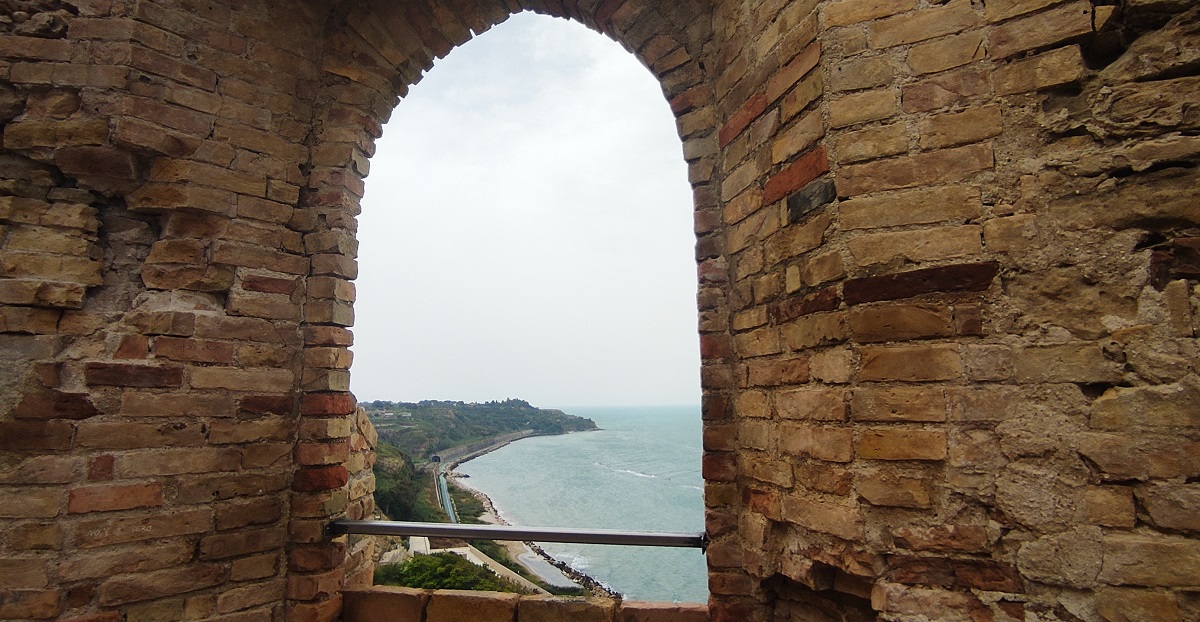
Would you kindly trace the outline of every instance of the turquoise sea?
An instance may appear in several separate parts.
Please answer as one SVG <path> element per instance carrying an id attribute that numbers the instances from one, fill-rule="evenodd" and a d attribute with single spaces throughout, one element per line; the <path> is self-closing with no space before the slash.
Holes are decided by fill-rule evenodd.
<path id="1" fill-rule="evenodd" d="M 671 407 L 563 407 L 566 413 L 592 418 L 602 430 L 564 435 L 526 438 L 458 466 L 456 472 L 471 476 L 463 482 L 488 494 L 503 519 L 514 525 L 619 529 L 646 531 L 698 532 L 704 530 L 701 467 L 701 419 L 699 406 Z M 704 555 L 697 549 L 685 549 L 542 543 L 543 550 L 632 600 L 705 602 L 708 595 Z"/>

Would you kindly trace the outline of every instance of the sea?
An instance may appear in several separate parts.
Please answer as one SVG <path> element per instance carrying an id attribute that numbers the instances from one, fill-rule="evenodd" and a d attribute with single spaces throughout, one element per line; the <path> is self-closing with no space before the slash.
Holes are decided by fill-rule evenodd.
<path id="1" fill-rule="evenodd" d="M 703 484 L 701 474 L 701 419 L 699 406 L 654 406 L 650 407 L 596 407 L 562 408 L 564 412 L 593 419 L 601 430 L 523 439 L 459 465 L 454 471 L 470 476 L 463 482 L 489 496 L 502 519 L 511 524 L 526 526 L 617 529 L 638 531 L 701 532 L 704 527 Z M 700 603 L 707 601 L 706 559 L 699 549 L 548 543 L 538 543 L 547 553 L 631 600 Z"/>

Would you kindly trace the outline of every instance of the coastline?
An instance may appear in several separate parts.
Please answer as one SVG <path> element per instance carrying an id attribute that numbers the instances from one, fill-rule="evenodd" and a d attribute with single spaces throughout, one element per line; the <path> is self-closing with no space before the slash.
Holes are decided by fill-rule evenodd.
<path id="1" fill-rule="evenodd" d="M 595 593 L 602 594 L 618 600 L 622 599 L 622 595 L 590 576 L 553 557 L 534 542 L 511 542 L 511 544 L 521 547 L 539 556 L 577 584 Z M 484 522 L 501 525 L 511 525 L 500 516 L 493 502 L 487 494 L 468 484 L 450 468 L 446 472 L 448 478 L 461 488 L 471 493 L 481 502 L 485 509 L 485 513 L 481 518 Z M 512 548 L 509 555 L 519 562 L 518 555 L 511 555 Z M 457 466 L 460 462 L 456 462 L 453 466 Z M 530 567 L 531 572 L 537 573 Z"/>
<path id="2" fill-rule="evenodd" d="M 445 460 L 443 467 L 447 474 L 457 480 L 462 479 L 452 473 L 455 468 L 461 464 L 500 449 L 515 441 L 538 436 L 549 436 L 545 434 L 539 434 L 529 430 L 493 437 L 488 445 L 471 450 L 461 455 L 453 455 L 449 460 Z M 569 431 L 559 435 L 599 431 L 603 429 L 598 427 L 590 430 Z M 464 484 L 462 486 L 483 495 L 481 491 Z M 445 451 L 452 452 L 459 448 L 455 447 Z M 490 498 L 485 506 L 490 507 Z"/>

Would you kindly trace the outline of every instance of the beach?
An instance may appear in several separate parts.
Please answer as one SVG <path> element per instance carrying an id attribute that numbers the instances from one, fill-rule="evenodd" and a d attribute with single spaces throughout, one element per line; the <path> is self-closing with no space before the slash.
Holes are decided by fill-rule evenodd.
<path id="1" fill-rule="evenodd" d="M 614 598 L 620 598 L 620 594 L 616 593 L 593 578 L 554 558 L 534 543 L 515 541 L 496 541 L 507 550 L 510 558 L 516 561 L 543 581 L 555 587 L 584 587 L 596 593 L 605 594 Z M 501 517 L 490 497 L 481 491 L 465 482 L 463 477 L 450 469 L 447 473 L 448 478 L 452 483 L 474 495 L 483 505 L 485 512 L 478 518 L 485 523 L 499 525 L 510 524 Z M 508 444 L 503 443 L 492 449 Z"/>
<path id="2" fill-rule="evenodd" d="M 703 481 L 700 472 L 701 437 L 699 407 L 618 407 L 599 409 L 574 408 L 568 412 L 592 418 L 601 429 L 587 433 L 530 437 L 454 466 L 459 483 L 490 496 L 492 511 L 511 524 L 533 527 L 565 527 L 630 531 L 699 533 L 704 529 Z M 697 549 L 538 542 L 544 552 L 627 599 L 672 602 L 704 602 L 708 599 L 706 557 Z"/>

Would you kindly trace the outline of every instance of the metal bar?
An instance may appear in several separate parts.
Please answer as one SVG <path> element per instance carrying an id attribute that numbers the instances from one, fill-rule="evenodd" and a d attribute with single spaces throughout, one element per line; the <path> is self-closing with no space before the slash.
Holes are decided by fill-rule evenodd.
<path id="1" fill-rule="evenodd" d="M 707 535 L 699 533 L 630 532 L 613 530 L 594 530 L 559 528 L 523 527 L 500 525 L 479 525 L 386 521 L 357 521 L 340 519 L 327 524 L 325 528 L 326 537 L 333 537 L 346 534 L 441 537 L 448 538 L 555 542 L 620 545 L 674 547 L 706 549 Z"/>

